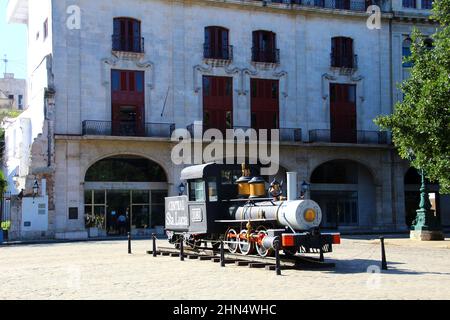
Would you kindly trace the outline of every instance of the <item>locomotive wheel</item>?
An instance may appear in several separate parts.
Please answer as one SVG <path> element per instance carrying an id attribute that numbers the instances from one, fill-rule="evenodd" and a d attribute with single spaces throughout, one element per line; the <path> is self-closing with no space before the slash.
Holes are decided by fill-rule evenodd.
<path id="1" fill-rule="evenodd" d="M 256 244 L 256 250 L 259 256 L 264 257 L 266 257 L 270 255 L 272 251 L 271 249 L 266 249 L 263 245 L 263 244 L 258 241 Z M 258 233 L 258 238 L 262 240 L 263 239 L 268 235 L 267 231 L 263 230 L 260 230 Z"/>
<path id="2" fill-rule="evenodd" d="M 233 229 L 229 229 L 226 235 L 226 240 L 228 243 L 228 248 L 229 252 L 234 254 L 235 253 L 238 251 L 238 236 L 237 232 Z M 233 243 L 234 242 L 236 243 Z"/>
<path id="3" fill-rule="evenodd" d="M 249 255 L 253 253 L 254 246 L 253 243 L 249 242 L 247 238 L 248 232 L 247 230 L 242 230 L 239 236 L 239 249 L 242 255 Z"/>

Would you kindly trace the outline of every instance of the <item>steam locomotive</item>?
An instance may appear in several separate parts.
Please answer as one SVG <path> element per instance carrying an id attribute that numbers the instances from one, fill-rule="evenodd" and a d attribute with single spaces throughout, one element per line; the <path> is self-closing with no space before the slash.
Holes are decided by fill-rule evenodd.
<path id="1" fill-rule="evenodd" d="M 267 182 L 259 176 L 260 170 L 257 166 L 220 164 L 212 163 L 187 168 L 181 172 L 181 180 L 187 182 L 187 195 L 166 198 L 165 227 L 170 243 L 177 244 L 181 241 L 194 248 L 199 246 L 205 241 L 211 242 L 216 250 L 223 240 L 230 252 L 245 255 L 256 254 L 265 258 L 277 250 L 283 250 L 286 255 L 294 255 L 298 253 L 332 253 L 333 245 L 340 244 L 340 234 L 321 233 L 322 211 L 318 204 L 311 200 L 298 200 L 297 189 L 297 173 L 287 173 L 287 198 L 283 197 L 282 184 L 274 180 L 267 191 Z"/>

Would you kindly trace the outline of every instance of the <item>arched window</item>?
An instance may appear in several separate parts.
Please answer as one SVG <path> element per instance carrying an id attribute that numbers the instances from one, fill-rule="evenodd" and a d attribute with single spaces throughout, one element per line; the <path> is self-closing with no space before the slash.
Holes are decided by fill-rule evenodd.
<path id="1" fill-rule="evenodd" d="M 402 44 L 402 48 L 403 66 L 405 68 L 409 68 L 413 66 L 413 65 L 412 61 L 404 61 L 411 57 L 411 40 L 408 36 L 407 38 L 405 38 Z"/>
<path id="2" fill-rule="evenodd" d="M 228 29 L 222 27 L 216 26 L 210 26 L 205 28 L 204 58 L 208 59 L 212 59 L 231 60 L 232 56 L 231 46 L 229 44 L 229 33 Z"/>
<path id="3" fill-rule="evenodd" d="M 115 18 L 114 21 L 113 47 L 113 51 L 120 51 L 140 53 L 144 52 L 144 40 L 141 36 L 141 22 L 135 19 L 131 18 Z"/>
<path id="4" fill-rule="evenodd" d="M 310 178 L 311 186 L 311 199 L 317 202 L 322 209 L 324 216 L 322 226 L 326 228 L 338 228 L 341 226 L 371 226 L 375 222 L 377 202 L 376 201 L 376 190 L 373 175 L 367 167 L 357 162 L 345 160 L 334 160 L 323 164 L 315 169 Z"/>
<path id="5" fill-rule="evenodd" d="M 104 159 L 97 162 L 87 171 L 85 179 L 86 182 L 167 182 L 167 178 L 163 169 L 156 163 L 147 159 L 129 155 L 124 156 L 117 156 Z"/>
<path id="6" fill-rule="evenodd" d="M 356 57 L 354 54 L 353 39 L 348 37 L 333 37 L 332 40 L 332 44 L 331 65 L 332 67 L 341 68 L 352 68 L 356 67 Z"/>
<path id="7" fill-rule="evenodd" d="M 262 30 L 258 30 L 253 32 L 253 37 L 252 60 L 253 62 L 274 63 L 279 63 L 279 51 L 277 48 L 276 39 L 276 35 L 274 32 Z"/>

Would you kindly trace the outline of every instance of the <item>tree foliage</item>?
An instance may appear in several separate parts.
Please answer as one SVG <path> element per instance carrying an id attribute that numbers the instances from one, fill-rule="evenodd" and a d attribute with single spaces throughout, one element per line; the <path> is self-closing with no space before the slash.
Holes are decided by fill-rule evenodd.
<path id="1" fill-rule="evenodd" d="M 426 42 L 423 35 L 415 29 L 412 35 L 411 57 L 409 59 L 413 64 L 410 78 L 403 83 L 401 87 L 404 94 L 403 102 L 397 104 L 392 115 L 378 117 L 375 121 L 381 128 L 392 131 L 394 143 L 398 149 L 401 157 L 408 160 L 413 153 L 412 165 L 419 169 L 423 169 L 430 180 L 440 183 L 442 193 L 450 193 L 450 0 L 434 0 L 432 19 L 436 20 L 440 25 L 436 33 L 432 36 L 433 42 L 432 48 Z"/>

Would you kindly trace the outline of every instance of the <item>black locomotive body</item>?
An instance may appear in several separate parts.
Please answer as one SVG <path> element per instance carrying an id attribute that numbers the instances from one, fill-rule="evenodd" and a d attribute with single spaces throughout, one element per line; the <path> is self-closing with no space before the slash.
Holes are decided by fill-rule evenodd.
<path id="1" fill-rule="evenodd" d="M 268 198 L 266 191 L 266 183 L 260 178 L 251 180 L 250 177 L 258 177 L 260 173 L 259 166 L 248 167 L 241 171 L 241 165 L 210 164 L 188 167 L 182 171 L 181 180 L 187 182 L 187 195 L 166 198 L 166 231 L 171 243 L 182 241 L 193 247 L 199 246 L 202 241 L 211 241 L 216 248 L 222 240 L 226 243 L 229 251 L 233 253 L 239 252 L 245 255 L 251 254 L 255 251 L 261 256 L 268 256 L 276 246 L 289 254 L 302 253 L 322 253 L 331 252 L 334 244 L 340 244 L 340 234 L 323 234 L 319 231 L 322 215 L 320 208 L 315 202 L 308 200 L 286 199 L 280 196 Z M 246 173 L 248 179 L 242 179 Z M 245 191 L 250 186 L 251 191 Z"/>

